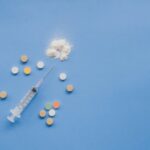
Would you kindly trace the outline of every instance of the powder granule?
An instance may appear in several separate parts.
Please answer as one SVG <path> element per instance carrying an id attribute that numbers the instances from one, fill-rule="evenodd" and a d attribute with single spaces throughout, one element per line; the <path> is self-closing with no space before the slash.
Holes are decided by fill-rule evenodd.
<path id="1" fill-rule="evenodd" d="M 67 60 L 71 51 L 72 46 L 71 45 L 66 39 L 56 39 L 58 40 L 53 40 L 50 44 L 47 50 L 46 51 L 46 55 L 50 57 L 52 57 L 56 59 L 58 59 L 62 61 Z"/>

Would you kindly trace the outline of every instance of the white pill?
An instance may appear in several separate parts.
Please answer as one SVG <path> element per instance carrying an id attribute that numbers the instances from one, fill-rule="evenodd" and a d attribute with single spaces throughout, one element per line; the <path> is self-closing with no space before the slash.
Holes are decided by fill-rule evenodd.
<path id="1" fill-rule="evenodd" d="M 13 73 L 14 75 L 19 73 L 19 68 L 15 66 L 11 68 L 12 75 Z"/>
<path id="2" fill-rule="evenodd" d="M 45 63 L 42 61 L 38 61 L 37 64 L 37 68 L 39 69 L 43 69 L 45 67 Z"/>
<path id="3" fill-rule="evenodd" d="M 51 111 L 50 109 L 48 113 L 50 117 L 54 117 L 56 115 L 56 111 L 53 109 L 51 109 Z"/>
<path id="4" fill-rule="evenodd" d="M 67 74 L 65 73 L 60 73 L 59 78 L 59 79 L 63 81 L 67 79 Z"/>

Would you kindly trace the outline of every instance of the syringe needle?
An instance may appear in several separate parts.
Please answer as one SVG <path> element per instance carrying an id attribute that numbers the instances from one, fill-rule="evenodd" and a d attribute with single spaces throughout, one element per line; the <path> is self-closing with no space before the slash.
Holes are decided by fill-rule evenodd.
<path id="1" fill-rule="evenodd" d="M 43 81 L 45 79 L 54 68 L 54 67 L 55 66 L 51 67 L 51 68 L 43 77 Z"/>
<path id="2" fill-rule="evenodd" d="M 38 89 L 41 85 L 45 79 L 54 68 L 54 67 L 55 66 L 51 67 L 49 71 L 36 83 L 35 87 Z"/>

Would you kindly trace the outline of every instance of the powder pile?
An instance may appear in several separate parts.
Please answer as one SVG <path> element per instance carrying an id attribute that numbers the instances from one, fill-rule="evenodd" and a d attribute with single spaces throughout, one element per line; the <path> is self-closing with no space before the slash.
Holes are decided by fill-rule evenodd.
<path id="1" fill-rule="evenodd" d="M 50 44 L 47 50 L 46 51 L 46 55 L 53 58 L 58 59 L 62 61 L 67 60 L 71 51 L 72 46 L 71 45 L 66 39 L 56 39 L 58 40 L 53 40 Z"/>

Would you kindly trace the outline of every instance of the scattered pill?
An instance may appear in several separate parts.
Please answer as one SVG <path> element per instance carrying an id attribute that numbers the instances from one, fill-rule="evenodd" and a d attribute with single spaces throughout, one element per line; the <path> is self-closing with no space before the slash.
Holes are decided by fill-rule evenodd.
<path id="1" fill-rule="evenodd" d="M 24 70 L 24 74 L 27 75 L 31 74 L 32 71 L 30 67 L 25 67 Z"/>
<path id="2" fill-rule="evenodd" d="M 0 94 L 0 99 L 6 99 L 8 95 L 6 91 L 1 91 Z"/>
<path id="3" fill-rule="evenodd" d="M 74 88 L 74 86 L 70 84 L 69 85 L 68 84 L 66 88 L 67 92 L 73 92 Z"/>
<path id="4" fill-rule="evenodd" d="M 36 65 L 38 69 L 43 69 L 45 67 L 45 63 L 42 61 L 38 61 Z"/>
<path id="5" fill-rule="evenodd" d="M 51 102 L 49 102 L 45 104 L 45 110 L 50 110 L 52 107 L 50 103 Z"/>
<path id="6" fill-rule="evenodd" d="M 50 117 L 54 117 L 56 115 L 56 111 L 53 109 L 51 109 L 51 111 L 50 109 L 48 113 Z"/>
<path id="7" fill-rule="evenodd" d="M 11 68 L 11 73 L 15 75 L 19 73 L 19 68 L 15 66 Z"/>
<path id="8" fill-rule="evenodd" d="M 49 126 L 53 125 L 54 121 L 52 118 L 48 118 L 46 121 L 46 124 Z"/>
<path id="9" fill-rule="evenodd" d="M 65 73 L 60 73 L 59 78 L 59 79 L 63 81 L 67 79 L 67 74 Z"/>
<path id="10" fill-rule="evenodd" d="M 46 111 L 45 110 L 41 110 L 39 113 L 39 115 L 41 118 L 45 118 L 46 116 Z"/>
<path id="11" fill-rule="evenodd" d="M 58 109 L 60 106 L 60 102 L 59 101 L 55 101 L 54 103 L 53 101 L 53 108 Z"/>
<path id="12" fill-rule="evenodd" d="M 22 55 L 20 59 L 21 62 L 23 63 L 27 63 L 29 59 L 27 55 Z"/>

